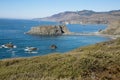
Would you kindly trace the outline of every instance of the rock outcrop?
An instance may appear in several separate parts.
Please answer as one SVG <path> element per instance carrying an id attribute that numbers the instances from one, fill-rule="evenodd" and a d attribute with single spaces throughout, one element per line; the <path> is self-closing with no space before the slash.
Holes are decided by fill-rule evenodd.
<path id="1" fill-rule="evenodd" d="M 27 34 L 37 35 L 41 35 L 52 36 L 57 36 L 65 34 L 70 34 L 70 32 L 65 25 L 56 25 L 58 26 L 54 25 L 56 26 L 44 26 L 32 27 L 30 31 L 27 32 Z"/>
<path id="2" fill-rule="evenodd" d="M 58 47 L 54 44 L 50 46 L 50 49 L 56 49 Z"/>

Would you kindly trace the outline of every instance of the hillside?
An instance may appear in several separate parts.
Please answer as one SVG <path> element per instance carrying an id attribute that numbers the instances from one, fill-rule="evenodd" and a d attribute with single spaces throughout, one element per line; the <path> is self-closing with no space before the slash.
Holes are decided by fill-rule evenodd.
<path id="1" fill-rule="evenodd" d="M 114 21 L 109 24 L 107 28 L 108 29 L 106 29 L 103 31 L 100 32 L 104 34 L 115 35 L 120 35 L 120 20 L 117 21 Z"/>
<path id="2" fill-rule="evenodd" d="M 68 11 L 56 14 L 49 17 L 41 18 L 37 18 L 33 20 L 51 21 L 55 21 L 63 23 L 79 24 L 106 24 L 115 20 L 119 20 L 120 18 L 120 10 L 116 10 L 105 12 L 97 12 L 89 10 L 85 10 L 81 11 Z"/>
<path id="3" fill-rule="evenodd" d="M 101 43 L 97 43 L 97 44 L 85 47 L 79 48 L 65 54 L 52 54 L 44 56 L 30 58 L 26 58 L 12 59 L 0 60 L 0 79 L 3 80 L 119 80 L 120 78 L 120 38 L 118 39 L 106 42 Z"/>

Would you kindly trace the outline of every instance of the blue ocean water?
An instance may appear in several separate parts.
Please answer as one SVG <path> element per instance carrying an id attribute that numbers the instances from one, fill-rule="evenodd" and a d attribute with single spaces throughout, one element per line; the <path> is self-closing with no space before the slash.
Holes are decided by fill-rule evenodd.
<path id="1" fill-rule="evenodd" d="M 12 58 L 23 57 L 27 57 L 43 55 L 53 53 L 59 52 L 60 54 L 61 52 L 63 53 L 74 49 L 83 46 L 85 46 L 109 40 L 109 38 L 100 36 L 81 36 L 77 35 L 67 36 L 47 37 L 43 36 L 36 36 L 25 34 L 24 33 L 28 31 L 31 27 L 41 25 L 56 25 L 60 23 L 52 22 L 37 21 L 29 20 L 24 20 L 6 19 L 0 19 L 0 45 L 7 44 L 5 43 L 11 42 L 17 46 L 17 48 L 13 49 L 8 49 L 0 48 L 0 59 Z M 82 33 L 95 32 L 99 30 L 100 29 L 105 29 L 106 27 L 106 25 L 88 25 L 72 24 L 67 25 L 67 26 L 71 32 L 78 32 Z M 28 47 L 26 46 L 31 46 L 39 48 L 40 49 L 36 52 L 38 53 L 29 53 L 24 51 L 25 47 Z M 53 44 L 57 45 L 58 48 L 54 50 L 52 50 L 50 49 L 50 45 L 51 45 Z"/>

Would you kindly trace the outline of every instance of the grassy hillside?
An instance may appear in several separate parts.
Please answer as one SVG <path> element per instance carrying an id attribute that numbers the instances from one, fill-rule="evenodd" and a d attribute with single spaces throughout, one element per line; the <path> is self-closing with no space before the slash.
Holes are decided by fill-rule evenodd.
<path id="1" fill-rule="evenodd" d="M 108 42 L 98 43 L 94 45 L 89 46 L 80 48 L 77 49 L 72 51 L 65 54 L 52 54 L 44 56 L 29 58 L 14 59 L 2 60 L 0 62 L 0 80 L 119 80 L 120 78 L 120 37 L 119 39 L 113 40 Z"/>

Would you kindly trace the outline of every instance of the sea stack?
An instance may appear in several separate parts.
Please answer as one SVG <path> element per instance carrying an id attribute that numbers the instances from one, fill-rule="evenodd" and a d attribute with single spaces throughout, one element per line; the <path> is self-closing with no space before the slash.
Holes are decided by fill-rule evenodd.
<path id="1" fill-rule="evenodd" d="M 27 34 L 37 35 L 41 35 L 52 36 L 57 36 L 65 34 L 70 34 L 70 32 L 65 25 L 56 25 L 58 26 L 54 25 L 55 26 L 51 25 L 53 26 L 42 26 L 32 27 L 30 31 L 27 32 Z"/>

